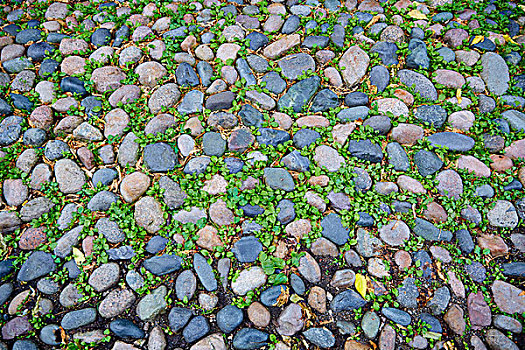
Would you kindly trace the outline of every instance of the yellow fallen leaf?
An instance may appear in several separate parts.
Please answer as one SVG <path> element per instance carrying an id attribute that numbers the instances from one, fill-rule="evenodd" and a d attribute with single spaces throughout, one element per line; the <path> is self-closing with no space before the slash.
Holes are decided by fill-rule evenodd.
<path id="1" fill-rule="evenodd" d="M 290 301 L 294 302 L 292 303 L 297 303 L 305 299 L 303 299 L 303 298 L 296 294 L 294 294 L 290 297 Z"/>
<path id="2" fill-rule="evenodd" d="M 367 297 L 366 296 L 367 288 L 367 282 L 365 276 L 364 276 L 361 274 L 356 274 L 355 279 L 355 286 L 356 290 L 360 293 L 363 298 Z"/>
<path id="3" fill-rule="evenodd" d="M 476 35 L 471 43 L 471 45 L 474 45 L 480 42 L 484 41 L 485 37 L 482 35 L 477 35 L 477 37 Z"/>
<path id="4" fill-rule="evenodd" d="M 506 41 L 516 45 L 519 45 L 509 36 L 511 35 L 506 34 L 504 35 L 503 36 Z"/>
<path id="5" fill-rule="evenodd" d="M 365 29 L 367 29 L 373 25 L 374 24 L 378 22 L 382 17 L 382 16 L 378 14 L 377 16 L 376 14 L 366 26 Z"/>
<path id="6" fill-rule="evenodd" d="M 415 19 L 426 20 L 427 20 L 427 16 L 420 11 L 415 9 L 408 12 L 408 16 L 409 16 Z"/>
<path id="7" fill-rule="evenodd" d="M 462 99 L 461 95 L 462 93 L 461 89 L 458 89 L 456 93 L 456 97 L 458 102 L 458 104 L 461 104 L 462 103 Z"/>
<path id="8" fill-rule="evenodd" d="M 72 251 L 73 257 L 77 265 L 81 265 L 82 263 L 86 261 L 86 260 L 83 253 L 77 248 L 73 246 Z"/>

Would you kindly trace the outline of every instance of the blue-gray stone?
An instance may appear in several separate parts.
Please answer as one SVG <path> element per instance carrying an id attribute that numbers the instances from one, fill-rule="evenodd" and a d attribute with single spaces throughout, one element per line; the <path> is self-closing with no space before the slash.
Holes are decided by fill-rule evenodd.
<path id="1" fill-rule="evenodd" d="M 321 135 L 317 131 L 309 129 L 301 129 L 294 134 L 293 140 L 294 146 L 300 149 L 307 147 L 312 144 L 316 142 L 316 140 L 320 139 Z"/>
<path id="2" fill-rule="evenodd" d="M 471 150 L 474 146 L 475 142 L 471 137 L 461 134 L 453 132 L 443 132 L 439 133 L 436 133 L 428 137 L 428 140 L 433 147 L 442 148 L 446 148 L 451 151 L 463 152 L 467 152 Z"/>
<path id="3" fill-rule="evenodd" d="M 169 324 L 172 331 L 177 332 L 183 328 L 187 324 L 193 313 L 191 309 L 179 307 L 175 307 L 171 309 L 168 318 Z"/>
<path id="4" fill-rule="evenodd" d="M 242 263 L 250 263 L 256 261 L 258 257 L 260 252 L 262 251 L 263 247 L 259 239 L 254 236 L 250 236 L 246 237 L 243 237 L 234 243 L 233 247 L 231 250 L 234 254 L 238 261 Z"/>
<path id="5" fill-rule="evenodd" d="M 70 330 L 85 326 L 92 323 L 96 320 L 97 313 L 95 308 L 84 308 L 86 309 L 77 310 L 66 313 L 63 318 L 61 322 L 61 326 L 66 330 Z"/>
<path id="6" fill-rule="evenodd" d="M 201 174 L 205 172 L 207 168 L 211 161 L 210 157 L 202 156 L 200 157 L 196 157 L 191 159 L 186 165 L 182 171 L 186 174 Z"/>
<path id="7" fill-rule="evenodd" d="M 161 236 L 155 236 L 150 239 L 146 245 L 145 249 L 148 253 L 152 254 L 156 254 L 161 251 L 165 249 L 167 244 L 170 241 L 166 238 Z"/>
<path id="8" fill-rule="evenodd" d="M 249 40 L 249 47 L 250 49 L 255 51 L 265 46 L 269 43 L 269 40 L 267 36 L 259 32 L 254 31 L 247 35 L 245 39 Z"/>
<path id="9" fill-rule="evenodd" d="M 185 87 L 189 86 L 194 87 L 199 85 L 199 78 L 197 74 L 193 68 L 190 64 L 186 62 L 180 63 L 175 72 L 177 83 L 180 86 Z"/>
<path id="10" fill-rule="evenodd" d="M 360 308 L 366 305 L 367 303 L 358 293 L 353 290 L 349 289 L 342 292 L 336 295 L 330 304 L 330 307 L 334 312 L 349 311 Z"/>
<path id="11" fill-rule="evenodd" d="M 450 241 L 452 238 L 452 232 L 444 230 L 438 228 L 428 221 L 420 218 L 415 218 L 415 226 L 412 228 L 415 234 L 422 237 L 427 240 L 434 241 Z"/>
<path id="12" fill-rule="evenodd" d="M 281 29 L 282 34 L 291 34 L 297 30 L 299 28 L 300 24 L 300 20 L 299 16 L 295 15 L 292 15 L 286 20 Z"/>
<path id="13" fill-rule="evenodd" d="M 244 104 L 246 105 L 243 105 L 238 113 L 242 121 L 245 126 L 252 126 L 259 127 L 263 125 L 264 119 L 262 113 L 249 104 Z"/>
<path id="14" fill-rule="evenodd" d="M 100 184 L 103 186 L 108 186 L 117 178 L 118 174 L 118 173 L 115 169 L 111 168 L 104 168 L 97 170 L 93 175 L 92 180 L 93 186 L 96 187 Z"/>
<path id="15" fill-rule="evenodd" d="M 394 308 L 390 307 L 383 307 L 382 310 L 382 314 L 387 318 L 397 324 L 399 324 L 406 327 L 406 326 L 411 325 L 410 324 L 412 320 L 410 315 L 406 312 L 399 309 Z"/>
<path id="16" fill-rule="evenodd" d="M 218 311 L 216 315 L 217 325 L 222 332 L 227 333 L 232 333 L 236 328 L 240 326 L 244 319 L 243 311 L 236 306 L 232 305 L 227 305 L 219 311 Z"/>
<path id="17" fill-rule="evenodd" d="M 277 214 L 277 218 L 280 223 L 284 225 L 288 224 L 289 223 L 295 219 L 296 215 L 293 202 L 287 199 L 283 199 L 278 203 L 277 208 L 278 213 Z"/>
<path id="18" fill-rule="evenodd" d="M 56 267 L 53 257 L 50 253 L 46 253 L 42 251 L 34 251 L 27 259 L 22 265 L 18 273 L 17 278 L 18 281 L 27 282 L 31 281 L 55 271 Z"/>
<path id="19" fill-rule="evenodd" d="M 367 139 L 368 140 L 350 140 L 348 143 L 348 150 L 351 155 L 356 158 L 374 163 L 379 163 L 383 158 L 383 154 L 380 146 Z"/>
<path id="20" fill-rule="evenodd" d="M 4 119 L 0 122 L 0 146 L 6 146 L 11 144 L 15 142 L 19 139 L 22 128 L 22 122 L 25 120 L 21 117 L 12 115 Z"/>
<path id="21" fill-rule="evenodd" d="M 290 276 L 290 282 L 293 289 L 295 293 L 299 295 L 303 295 L 306 291 L 306 287 L 303 281 L 297 274 L 293 273 Z"/>
<path id="22" fill-rule="evenodd" d="M 290 135 L 286 131 L 282 130 L 266 128 L 259 128 L 260 135 L 256 137 L 258 143 L 262 145 L 269 145 L 275 147 L 286 142 L 286 141 L 290 140 Z"/>
<path id="23" fill-rule="evenodd" d="M 196 273 L 199 279 L 206 290 L 210 292 L 217 290 L 217 283 L 212 267 L 208 263 L 205 257 L 198 253 L 195 253 L 193 259 L 193 266 Z"/>
<path id="24" fill-rule="evenodd" d="M 252 350 L 261 348 L 268 345 L 268 334 L 259 330 L 251 328 L 243 328 L 234 336 L 233 341 L 233 347 L 238 350 Z"/>
<path id="25" fill-rule="evenodd" d="M 443 333 L 443 330 L 441 324 L 439 320 L 433 316 L 427 313 L 422 313 L 419 318 L 425 324 L 429 326 L 429 330 L 430 332 L 439 333 Z"/>
<path id="26" fill-rule="evenodd" d="M 455 52 L 449 48 L 447 47 L 443 47 L 437 50 L 436 50 L 443 59 L 448 63 L 455 61 L 456 57 Z"/>
<path id="27" fill-rule="evenodd" d="M 310 160 L 306 157 L 301 155 L 300 151 L 294 150 L 290 153 L 281 159 L 281 164 L 283 165 L 288 169 L 292 171 L 303 172 L 307 172 L 310 168 Z M 306 130 L 308 129 L 303 129 Z"/>
<path id="28" fill-rule="evenodd" d="M 209 324 L 207 320 L 204 316 L 196 316 L 187 324 L 182 333 L 184 338 L 187 343 L 192 343 L 202 338 L 207 335 L 210 330 Z"/>
<path id="29" fill-rule="evenodd" d="M 428 57 L 427 48 L 425 44 L 422 40 L 416 39 L 412 39 L 409 43 L 408 49 L 410 52 L 406 58 L 406 66 L 409 68 L 418 69 L 422 69 L 427 70 L 430 65 L 430 58 Z"/>
<path id="30" fill-rule="evenodd" d="M 432 276 L 432 260 L 429 254 L 425 251 L 418 251 L 413 254 L 413 259 L 417 267 L 417 262 L 419 262 L 419 266 L 418 269 L 423 271 L 423 277 L 430 279 Z"/>
<path id="31" fill-rule="evenodd" d="M 91 36 L 91 43 L 97 47 L 99 47 L 104 46 L 109 44 L 111 40 L 111 33 L 109 29 L 103 28 L 98 28 Z"/>
<path id="32" fill-rule="evenodd" d="M 407 171 L 410 167 L 410 162 L 406 153 L 403 147 L 399 143 L 395 142 L 390 142 L 387 146 L 387 152 L 390 164 L 394 166 L 394 170 L 403 172 Z"/>
<path id="33" fill-rule="evenodd" d="M 227 168 L 230 174 L 235 174 L 243 170 L 244 163 L 243 161 L 237 158 L 231 157 L 229 157 L 224 160 L 226 168 Z"/>
<path id="34" fill-rule="evenodd" d="M 423 122 L 431 125 L 437 128 L 441 128 L 445 122 L 447 118 L 447 111 L 442 107 L 438 105 L 420 105 L 417 109 L 414 115 L 418 119 Z"/>
<path id="35" fill-rule="evenodd" d="M 329 89 L 324 89 L 319 91 L 313 99 L 312 104 L 309 111 L 315 113 L 319 112 L 323 112 L 339 107 L 339 102 L 338 95 Z"/>
<path id="36" fill-rule="evenodd" d="M 177 155 L 174 150 L 170 145 L 166 143 L 161 142 L 157 143 L 146 145 L 144 149 L 144 162 L 147 167 L 153 172 L 167 172 L 174 169 L 178 161 Z"/>
<path id="37" fill-rule="evenodd" d="M 308 340 L 313 344 L 321 348 L 325 349 L 330 348 L 334 346 L 336 341 L 335 337 L 331 331 L 325 328 L 311 328 L 303 332 L 303 334 L 307 340 Z"/>
<path id="38" fill-rule="evenodd" d="M 507 121 L 512 129 L 516 131 L 525 131 L 525 114 L 517 110 L 508 110 L 502 113 L 502 117 Z"/>
<path id="39" fill-rule="evenodd" d="M 18 32 L 16 35 L 15 39 L 16 43 L 25 45 L 26 44 L 32 41 L 35 42 L 40 41 L 42 37 L 42 33 L 39 29 L 29 28 L 30 29 L 25 29 Z"/>
<path id="40" fill-rule="evenodd" d="M 322 219 L 321 224 L 322 230 L 321 235 L 334 243 L 338 245 L 343 245 L 347 243 L 349 239 L 349 228 L 343 226 L 341 218 L 338 214 L 330 213 Z"/>
<path id="41" fill-rule="evenodd" d="M 59 64 L 56 60 L 52 59 L 44 59 L 40 65 L 40 70 L 39 68 L 38 74 L 39 76 L 44 77 L 51 75 L 56 71 L 59 65 Z"/>
<path id="42" fill-rule="evenodd" d="M 236 66 L 237 70 L 239 73 L 240 77 L 246 81 L 245 86 L 248 86 L 257 85 L 257 81 L 247 62 L 244 58 L 238 58 L 236 61 Z"/>
<path id="43" fill-rule="evenodd" d="M 305 48 L 312 49 L 315 47 L 318 48 L 323 48 L 327 47 L 330 39 L 326 36 L 306 36 L 308 37 L 304 38 L 301 46 Z"/>
<path id="44" fill-rule="evenodd" d="M 385 90 L 388 85 L 390 81 L 390 74 L 388 70 L 388 69 L 383 66 L 375 66 L 371 69 L 370 74 L 370 82 L 372 85 L 377 87 L 377 92 L 381 93 Z"/>
<path id="45" fill-rule="evenodd" d="M 207 87 L 211 85 L 211 78 L 213 75 L 213 69 L 211 65 L 207 62 L 203 61 L 199 61 L 201 62 L 198 62 L 196 68 L 197 68 L 197 72 L 201 80 L 202 84 L 203 85 Z"/>
<path id="46" fill-rule="evenodd" d="M 108 211 L 112 204 L 118 202 L 118 196 L 110 191 L 101 191 L 94 195 L 88 203 L 87 208 L 91 211 Z"/>
<path id="47" fill-rule="evenodd" d="M 438 97 L 437 91 L 436 89 L 430 80 L 420 73 L 405 69 L 398 71 L 398 77 L 402 83 L 412 90 L 413 92 L 418 93 L 423 97 L 435 101 Z"/>
<path id="48" fill-rule="evenodd" d="M 2 65 L 6 72 L 10 74 L 14 74 L 19 73 L 24 70 L 29 69 L 34 67 L 32 62 L 28 59 L 25 57 L 20 57 L 5 61 L 2 64 Z"/>
<path id="49" fill-rule="evenodd" d="M 294 112 L 298 113 L 302 111 L 303 107 L 307 105 L 317 90 L 319 86 L 320 82 L 320 77 L 316 76 L 311 77 L 298 82 L 291 86 L 288 90 L 279 100 L 277 104 L 280 112 L 284 111 L 289 108 L 292 108 Z"/>
<path id="50" fill-rule="evenodd" d="M 463 253 L 468 254 L 472 252 L 474 250 L 475 246 L 472 237 L 469 232 L 465 229 L 461 229 L 455 232 L 456 239 L 460 248 Z"/>
<path id="51" fill-rule="evenodd" d="M 292 177 L 288 171 L 282 168 L 264 168 L 264 179 L 266 183 L 270 188 L 275 189 L 280 189 L 289 192 L 294 190 L 295 186 L 294 182 Z"/>
<path id="52" fill-rule="evenodd" d="M 54 52 L 54 47 L 48 43 L 43 41 L 41 42 L 34 43 L 29 46 L 27 50 L 27 56 L 31 58 L 33 62 L 42 62 L 46 57 L 50 57 Z"/>
<path id="53" fill-rule="evenodd" d="M 10 93 L 10 97 L 12 101 L 14 107 L 18 109 L 24 110 L 29 112 L 33 110 L 34 105 L 28 97 L 23 95 L 14 93 Z"/>
<path id="54" fill-rule="evenodd" d="M 525 278 L 525 262 L 509 262 L 511 263 L 506 263 L 502 265 L 503 269 L 503 274 L 506 276 L 522 278 Z"/>
<path id="55" fill-rule="evenodd" d="M 361 119 L 361 120 L 365 120 L 368 116 L 370 110 L 368 107 L 364 106 L 354 106 L 356 107 L 345 108 L 347 109 L 342 109 L 337 115 L 337 116 L 341 122 L 355 121 Z"/>
<path id="56" fill-rule="evenodd" d="M 132 322 L 132 321 L 125 319 L 116 319 L 109 324 L 109 328 L 117 337 L 125 339 L 141 339 L 145 337 L 145 332 Z"/>
<path id="57" fill-rule="evenodd" d="M 278 73 L 273 71 L 266 74 L 262 77 L 260 81 L 260 85 L 269 90 L 271 93 L 278 94 L 282 93 L 286 88 L 286 81 L 282 79 Z"/>
<path id="58" fill-rule="evenodd" d="M 159 256 L 155 256 L 151 258 L 145 260 L 143 263 L 144 268 L 153 274 L 158 276 L 165 275 L 178 270 L 181 268 L 182 258 L 177 255 L 171 254 L 166 254 Z"/>
<path id="59" fill-rule="evenodd" d="M 60 86 L 62 90 L 62 91 L 67 92 L 76 93 L 82 96 L 84 96 L 88 93 L 84 86 L 84 82 L 78 78 L 76 77 L 66 77 L 61 80 Z"/>
<path id="60" fill-rule="evenodd" d="M 377 53 L 383 64 L 386 66 L 394 65 L 399 63 L 397 52 L 398 48 L 395 43 L 391 42 L 380 41 L 373 45 L 371 52 Z"/>
<path id="61" fill-rule="evenodd" d="M 214 132 L 208 132 L 203 135 L 202 142 L 203 151 L 205 155 L 210 156 L 215 156 L 219 157 L 223 155 L 226 149 L 226 140 L 223 139 L 220 133 Z"/>
<path id="62" fill-rule="evenodd" d="M 260 298 L 261 303 L 267 307 L 276 306 L 279 304 L 279 300 L 281 297 L 281 295 L 285 296 L 289 294 L 288 287 L 284 285 L 277 285 L 268 288 L 261 293 Z"/>
<path id="63" fill-rule="evenodd" d="M 419 150 L 414 156 L 414 161 L 416 165 L 421 176 L 426 176 L 431 175 L 435 173 L 440 170 L 443 165 L 443 161 L 434 153 L 426 150 Z"/>
<path id="64" fill-rule="evenodd" d="M 364 93 L 359 91 L 355 91 L 350 93 L 346 95 L 344 101 L 346 106 L 351 107 L 364 106 L 368 105 L 369 101 L 369 99 L 368 95 Z M 367 113 L 368 115 L 368 110 Z"/>

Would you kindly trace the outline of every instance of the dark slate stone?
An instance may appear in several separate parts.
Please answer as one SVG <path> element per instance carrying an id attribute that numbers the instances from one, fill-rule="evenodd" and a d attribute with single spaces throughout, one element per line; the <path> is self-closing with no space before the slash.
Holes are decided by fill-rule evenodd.
<path id="1" fill-rule="evenodd" d="M 86 308 L 78 310 L 71 311 L 65 314 L 61 322 L 61 326 L 66 330 L 70 330 L 78 328 L 95 322 L 97 315 L 96 308 Z"/>
<path id="2" fill-rule="evenodd" d="M 28 28 L 30 29 L 25 29 L 18 32 L 16 35 L 15 39 L 16 43 L 25 45 L 26 44 L 32 41 L 35 42 L 40 41 L 42 37 L 41 35 L 42 33 L 40 30 L 32 28 Z"/>
<path id="3" fill-rule="evenodd" d="M 187 87 L 189 86 L 194 87 L 199 85 L 199 78 L 197 74 L 193 68 L 190 64 L 186 62 L 181 62 L 178 66 L 175 72 L 178 86 Z"/>
<path id="4" fill-rule="evenodd" d="M 164 250 L 169 240 L 167 238 L 160 236 L 155 236 L 150 239 L 146 245 L 145 249 L 148 253 L 152 254 L 156 254 L 161 251 Z"/>
<path id="5" fill-rule="evenodd" d="M 115 39 L 112 46 L 115 47 L 119 47 L 126 41 L 129 36 L 130 32 L 129 27 L 126 25 L 122 25 L 115 33 Z"/>
<path id="6" fill-rule="evenodd" d="M 153 274 L 159 276 L 171 273 L 180 269 L 182 262 L 182 258 L 176 255 L 172 254 L 166 254 L 159 256 L 155 256 L 151 258 L 145 260 L 143 263 L 144 268 Z"/>
<path id="7" fill-rule="evenodd" d="M 198 62 L 196 68 L 197 68 L 197 72 L 201 80 L 202 84 L 203 85 L 207 87 L 211 85 L 211 78 L 213 75 L 213 69 L 211 65 L 207 62 L 203 61 L 199 61 L 201 62 Z"/>
<path id="8" fill-rule="evenodd" d="M 262 304 L 268 307 L 274 306 L 278 306 L 280 299 L 281 295 L 289 295 L 288 288 L 287 286 L 283 285 L 277 285 L 268 288 L 262 292 L 260 296 L 260 300 Z"/>
<path id="9" fill-rule="evenodd" d="M 341 48 L 344 46 L 345 32 L 344 27 L 339 24 L 335 24 L 333 28 L 332 34 L 330 35 L 330 39 L 334 45 Z"/>
<path id="10" fill-rule="evenodd" d="M 424 123 L 427 123 L 437 128 L 441 128 L 444 124 L 447 118 L 447 114 L 446 110 L 442 107 L 438 105 L 420 105 L 417 109 L 414 115 L 418 119 Z"/>
<path id="11" fill-rule="evenodd" d="M 95 96 L 89 96 L 81 100 L 81 106 L 85 108 L 85 113 L 90 117 L 95 117 L 100 115 L 102 111 L 102 104 L 101 99 Z"/>
<path id="12" fill-rule="evenodd" d="M 383 154 L 380 146 L 371 142 L 372 141 L 368 140 L 359 140 L 361 141 L 353 140 L 348 141 L 348 150 L 351 155 L 356 158 L 374 163 L 379 163 L 383 158 Z"/>
<path id="13" fill-rule="evenodd" d="M 205 257 L 198 253 L 195 253 L 193 259 L 193 266 L 199 279 L 201 283 L 207 291 L 211 292 L 217 290 L 217 282 L 212 268 L 209 264 Z"/>
<path id="14" fill-rule="evenodd" d="M 145 337 L 145 332 L 132 322 L 132 321 L 125 319 L 116 319 L 109 324 L 110 329 L 117 337 L 127 339 L 141 339 Z"/>
<path id="15" fill-rule="evenodd" d="M 371 127 L 372 129 L 382 135 L 386 135 L 391 130 L 392 126 L 392 125 L 391 121 L 389 117 L 384 115 L 377 115 L 371 117 L 364 121 L 363 125 Z"/>
<path id="16" fill-rule="evenodd" d="M 301 155 L 300 151 L 295 150 L 281 159 L 281 164 L 291 171 L 304 172 L 308 171 L 310 168 L 310 160 L 306 157 Z"/>
<path id="17" fill-rule="evenodd" d="M 174 332 L 177 332 L 183 328 L 187 324 L 193 313 L 191 309 L 179 307 L 175 307 L 171 309 L 171 310 L 168 316 L 168 320 L 171 328 Z"/>
<path id="18" fill-rule="evenodd" d="M 465 266 L 465 270 L 474 282 L 481 283 L 485 280 L 487 276 L 486 273 L 487 272 L 485 268 L 480 262 L 476 261 L 471 261 L 470 263 L 466 263 Z"/>
<path id="19" fill-rule="evenodd" d="M 18 281 L 28 282 L 31 281 L 55 271 L 56 267 L 53 257 L 50 253 L 46 253 L 42 251 L 34 251 L 22 265 L 18 273 L 17 278 Z"/>
<path id="20" fill-rule="evenodd" d="M 462 252 L 468 254 L 472 252 L 474 250 L 475 246 L 474 242 L 471 235 L 470 234 L 466 229 L 462 229 L 455 232 L 457 242 Z"/>
<path id="21" fill-rule="evenodd" d="M 355 91 L 350 93 L 346 95 L 344 101 L 346 106 L 350 107 L 363 106 L 367 106 L 369 102 L 369 98 L 367 94 L 364 93 L 359 91 Z"/>
<path id="22" fill-rule="evenodd" d="M 294 134 L 293 140 L 294 146 L 300 149 L 307 147 L 313 143 L 315 143 L 316 140 L 321 138 L 321 135 L 317 131 L 309 129 L 301 129 Z"/>
<path id="23" fill-rule="evenodd" d="M 269 145 L 275 147 L 286 142 L 286 141 L 290 140 L 290 135 L 286 131 L 282 130 L 266 128 L 259 128 L 259 134 L 256 138 L 258 143 L 262 145 Z"/>
<path id="24" fill-rule="evenodd" d="M 292 289 L 294 290 L 296 294 L 300 295 L 304 295 L 306 291 L 306 287 L 303 281 L 297 274 L 293 273 L 290 276 L 290 281 Z"/>
<path id="25" fill-rule="evenodd" d="M 422 313 L 419 318 L 423 322 L 430 327 L 429 331 L 431 332 L 438 333 L 443 333 L 443 330 L 441 324 L 439 320 L 433 316 L 427 313 Z"/>
<path id="26" fill-rule="evenodd" d="M 230 174 L 235 174 L 243 170 L 244 163 L 243 161 L 237 158 L 231 157 L 229 157 L 224 159 L 225 165 L 228 170 Z"/>
<path id="27" fill-rule="evenodd" d="M 300 20 L 299 16 L 295 15 L 291 15 L 293 16 L 288 17 L 280 31 L 284 34 L 291 34 L 293 33 L 299 28 L 300 24 Z"/>
<path id="28" fill-rule="evenodd" d="M 29 146 L 38 147 L 44 144 L 47 140 L 47 134 L 45 130 L 38 128 L 31 128 L 27 130 L 26 131 L 23 136 L 23 140 L 24 144 Z"/>
<path id="29" fill-rule="evenodd" d="M 318 48 L 326 48 L 328 45 L 329 41 L 329 37 L 325 36 L 307 36 L 307 37 L 303 39 L 302 44 L 301 46 L 305 48 L 312 49 L 315 47 Z"/>
<path id="30" fill-rule="evenodd" d="M 8 115 L 12 113 L 12 109 L 8 102 L 1 98 L 0 99 L 0 116 L 4 116 Z"/>
<path id="31" fill-rule="evenodd" d="M 241 325 L 244 319 L 243 311 L 236 306 L 232 305 L 226 305 L 225 307 L 218 311 L 216 315 L 217 325 L 222 332 L 227 333 L 232 333 L 235 329 Z"/>
<path id="32" fill-rule="evenodd" d="M 263 125 L 264 119 L 262 113 L 260 112 L 252 106 L 248 104 L 244 104 L 241 108 L 238 114 L 241 118 L 242 121 L 245 126 L 252 126 L 259 127 Z"/>
<path id="33" fill-rule="evenodd" d="M 430 279 L 432 275 L 432 260 L 429 254 L 425 251 L 418 251 L 413 254 L 413 259 L 417 267 L 417 262 L 419 262 L 419 266 L 418 269 L 423 271 L 423 277 Z"/>
<path id="34" fill-rule="evenodd" d="M 370 214 L 363 212 L 358 212 L 359 218 L 356 224 L 359 226 L 364 227 L 373 227 L 375 224 L 375 220 Z"/>
<path id="35" fill-rule="evenodd" d="M 10 93 L 10 97 L 12 101 L 14 107 L 18 109 L 24 110 L 29 112 L 33 110 L 34 105 L 28 97 L 23 95 L 14 93 Z"/>
<path id="36" fill-rule="evenodd" d="M 426 176 L 431 175 L 435 173 L 441 169 L 443 165 L 443 161 L 434 153 L 426 150 L 419 150 L 414 156 L 414 161 L 416 165 L 421 176 Z"/>
<path id="37" fill-rule="evenodd" d="M 192 343 L 202 338 L 207 335 L 210 330 L 210 327 L 207 320 L 204 316 L 197 316 L 192 318 L 184 329 L 182 333 L 184 338 L 187 343 Z"/>
<path id="38" fill-rule="evenodd" d="M 415 234 L 422 237 L 427 240 L 434 241 L 450 241 L 452 238 L 452 234 L 450 231 L 442 230 L 438 228 L 428 221 L 420 218 L 415 218 L 415 225 L 413 229 Z"/>
<path id="39" fill-rule="evenodd" d="M 103 186 L 108 186 L 117 178 L 118 174 L 118 173 L 115 169 L 111 168 L 104 168 L 97 170 L 93 175 L 92 180 L 93 186 L 96 187 L 99 183 Z"/>
<path id="40" fill-rule="evenodd" d="M 150 144 L 144 147 L 144 163 L 151 171 L 156 172 L 167 172 L 174 169 L 178 161 L 177 155 L 174 150 L 168 143 L 160 143 Z"/>
<path id="41" fill-rule="evenodd" d="M 344 245 L 349 239 L 349 234 L 350 230 L 342 225 L 342 221 L 339 215 L 334 213 L 330 213 L 322 219 L 321 223 L 322 231 L 322 236 L 328 239 L 334 243 L 338 245 Z"/>
<path id="42" fill-rule="evenodd" d="M 312 77 L 302 80 L 291 86 L 288 90 L 279 100 L 277 104 L 279 111 L 283 111 L 288 108 L 292 108 L 294 112 L 298 113 L 298 112 L 302 111 L 303 107 L 307 105 L 312 97 L 318 89 L 320 82 L 320 78 L 317 76 L 312 76 Z"/>
<path id="43" fill-rule="evenodd" d="M 101 191 L 94 195 L 88 203 L 87 208 L 92 211 L 108 211 L 112 204 L 118 202 L 118 196 L 110 191 Z"/>
<path id="44" fill-rule="evenodd" d="M 473 40 L 474 40 L 475 36 L 472 36 L 469 41 L 469 44 L 471 48 L 476 49 L 482 51 L 493 51 L 496 49 L 496 45 L 493 41 L 486 37 L 484 37 L 482 41 L 475 43 L 477 44 L 472 44 Z"/>
<path id="45" fill-rule="evenodd" d="M 339 105 L 338 95 L 329 89 L 324 89 L 319 91 L 313 99 L 312 104 L 309 111 L 315 113 L 320 112 L 324 112 L 338 107 Z"/>
<path id="46" fill-rule="evenodd" d="M 233 347 L 238 350 L 252 350 L 261 348 L 268 345 L 268 334 L 259 330 L 250 328 L 243 328 L 234 336 L 233 341 Z"/>
<path id="47" fill-rule="evenodd" d="M 382 310 L 382 314 L 387 318 L 395 323 L 399 324 L 406 327 L 406 326 L 411 325 L 410 324 L 412 320 L 410 315 L 406 312 L 395 308 L 389 307 L 383 307 Z"/>
<path id="48" fill-rule="evenodd" d="M 244 217 L 245 216 L 246 216 L 250 218 L 253 218 L 264 213 L 265 209 L 257 205 L 255 205 L 245 204 L 247 205 L 239 206 L 239 209 L 243 210 Z"/>
<path id="49" fill-rule="evenodd" d="M 258 238 L 254 236 L 250 236 L 246 237 L 243 237 L 236 242 L 235 242 L 231 251 L 232 251 L 239 262 L 244 263 L 250 263 L 256 261 L 258 257 L 260 252 L 262 251 L 263 247 Z"/>
<path id="50" fill-rule="evenodd" d="M 430 142 L 433 147 L 446 148 L 452 151 L 463 152 L 467 152 L 471 150 L 474 146 L 475 142 L 471 137 L 461 134 L 453 132 L 443 132 L 439 133 L 436 133 L 428 137 L 428 141 Z"/>
<path id="51" fill-rule="evenodd" d="M 41 62 L 47 57 L 51 56 L 54 52 L 54 47 L 48 43 L 46 42 L 37 42 L 39 43 L 34 43 L 29 46 L 27 50 L 27 56 L 31 58 L 33 62 Z"/>
<path id="52" fill-rule="evenodd" d="M 422 69 L 427 70 L 430 66 L 430 58 L 428 57 L 427 48 L 425 44 L 422 40 L 415 39 L 410 40 L 408 49 L 410 52 L 406 58 L 406 66 L 409 68 L 418 69 Z"/>
<path id="53" fill-rule="evenodd" d="M 235 94 L 230 91 L 223 91 L 225 92 L 220 92 L 211 96 L 207 98 L 205 105 L 206 109 L 211 109 L 209 110 L 213 111 L 232 108 L 233 103 L 234 98 L 235 100 Z"/>
<path id="54" fill-rule="evenodd" d="M 280 75 L 276 72 L 273 71 L 266 74 L 262 77 L 260 81 L 260 85 L 269 90 L 271 93 L 278 94 L 282 93 L 286 88 L 286 81 L 282 79 Z"/>
<path id="55" fill-rule="evenodd" d="M 503 269 L 503 274 L 506 276 L 522 278 L 525 278 L 525 262 L 510 262 L 512 263 L 507 263 L 502 265 Z"/>
<path id="56" fill-rule="evenodd" d="M 257 85 L 257 79 L 256 79 L 247 62 L 244 58 L 238 58 L 236 61 L 236 67 L 241 79 L 245 79 L 245 86 L 248 86 Z"/>
<path id="57" fill-rule="evenodd" d="M 60 86 L 62 90 L 62 91 L 67 92 L 76 93 L 82 96 L 84 96 L 88 93 L 84 86 L 84 82 L 78 78 L 76 77 L 66 77 L 61 80 Z"/>
<path id="58" fill-rule="evenodd" d="M 330 307 L 334 312 L 349 311 L 360 308 L 366 305 L 367 303 L 356 291 L 349 289 L 336 295 L 330 304 Z"/>
<path id="59" fill-rule="evenodd" d="M 282 224 L 285 225 L 289 223 L 295 219 L 296 215 L 293 202 L 287 199 L 280 200 L 277 206 L 277 212 L 278 210 L 277 217 L 278 221 Z"/>
<path id="60" fill-rule="evenodd" d="M 401 82 L 415 92 L 420 94 L 423 97 L 435 101 L 438 97 L 437 91 L 436 89 L 430 80 L 420 73 L 405 69 L 398 71 L 398 76 Z"/>
<path id="61" fill-rule="evenodd" d="M 396 52 L 399 49 L 395 43 L 389 42 L 380 41 L 373 45 L 371 52 L 378 53 L 380 59 L 385 66 L 395 65 L 399 63 L 398 56 Z"/>
<path id="62" fill-rule="evenodd" d="M 38 73 L 39 76 L 44 77 L 51 75 L 56 71 L 59 65 L 59 64 L 56 60 L 52 59 L 44 59 L 40 65 L 40 67 Z"/>
<path id="63" fill-rule="evenodd" d="M 91 43 L 97 47 L 105 46 L 110 44 L 111 40 L 111 33 L 109 29 L 103 28 L 98 28 L 91 36 Z"/>
<path id="64" fill-rule="evenodd" d="M 335 337 L 331 331 L 325 328 L 311 328 L 303 332 L 304 337 L 315 345 L 319 347 L 324 349 L 331 348 L 335 345 L 335 341 L 336 341 Z"/>
<path id="65" fill-rule="evenodd" d="M 249 47 L 250 49 L 255 51 L 265 46 L 269 43 L 269 40 L 267 36 L 259 32 L 254 31 L 247 35 L 245 39 L 249 40 Z"/>
<path id="66" fill-rule="evenodd" d="M 386 67 L 382 66 L 375 66 L 371 69 L 370 74 L 370 82 L 372 85 L 377 87 L 377 92 L 381 93 L 385 90 L 388 85 L 390 81 L 390 73 Z"/>

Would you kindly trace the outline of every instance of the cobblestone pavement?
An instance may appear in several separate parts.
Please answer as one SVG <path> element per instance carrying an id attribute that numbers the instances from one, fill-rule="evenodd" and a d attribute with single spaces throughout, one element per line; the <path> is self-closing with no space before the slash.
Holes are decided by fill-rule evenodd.
<path id="1" fill-rule="evenodd" d="M 525 6 L 522 1 L 382 0 L 303 0 L 93 1 L 5 0 L 0 5 L 0 349 L 111 349 L 115 350 L 336 349 L 352 350 L 441 349 L 510 350 L 525 349 L 524 321 L 525 311 L 525 194 L 525 59 Z"/>

